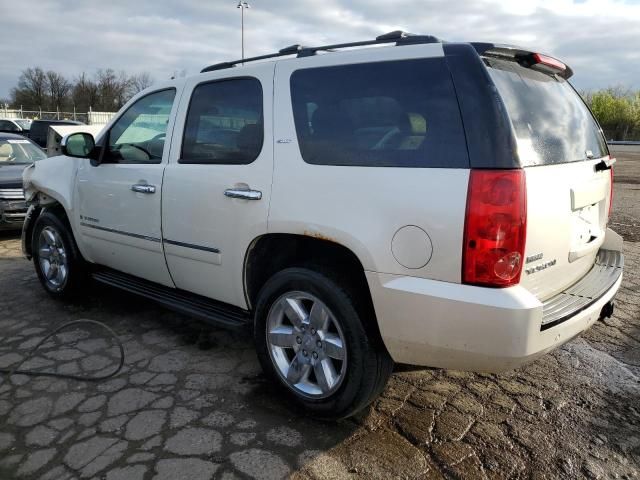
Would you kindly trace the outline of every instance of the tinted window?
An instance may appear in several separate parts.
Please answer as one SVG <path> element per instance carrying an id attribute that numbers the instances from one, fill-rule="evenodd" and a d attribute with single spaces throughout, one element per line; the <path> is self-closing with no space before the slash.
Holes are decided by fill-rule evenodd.
<path id="1" fill-rule="evenodd" d="M 47 136 L 47 132 L 49 124 L 45 122 L 41 122 L 35 121 L 33 123 L 29 133 L 29 137 L 41 147 L 46 147 Z"/>
<path id="2" fill-rule="evenodd" d="M 162 158 L 165 143 L 167 126 L 175 95 L 175 89 L 171 89 L 152 93 L 138 100 L 126 110 L 124 114 L 118 119 L 109 132 L 109 142 L 106 160 L 110 162 L 121 163 L 160 163 Z"/>
<path id="3" fill-rule="evenodd" d="M 435 58 L 304 69 L 294 72 L 291 77 L 291 88 L 295 125 L 303 159 L 308 163 L 333 165 L 411 167 L 469 167 L 467 150 L 456 97 L 444 58 Z"/>
<path id="4" fill-rule="evenodd" d="M 485 59 L 490 74 L 506 107 L 513 126 L 518 144 L 518 153 L 523 166 L 554 164 L 586 160 L 589 153 L 595 158 L 607 155 L 606 143 L 595 120 L 582 100 L 569 83 L 564 79 L 523 67 L 516 63 L 491 59 Z"/>
<path id="5" fill-rule="evenodd" d="M 81 125 L 80 122 L 67 121 L 45 120 L 40 121 L 35 121 L 31 123 L 31 128 L 29 132 L 29 138 L 31 139 L 44 149 L 47 145 L 47 140 L 48 130 L 50 125 Z"/>
<path id="6" fill-rule="evenodd" d="M 23 130 L 27 130 L 28 131 L 30 129 L 31 121 L 27 120 L 23 120 L 17 119 L 15 121 Z"/>
<path id="7" fill-rule="evenodd" d="M 11 132 L 20 130 L 19 129 L 19 128 L 11 122 L 7 121 L 4 121 L 0 120 L 0 130 Z"/>
<path id="8" fill-rule="evenodd" d="M 244 78 L 220 81 L 198 85 L 194 90 L 190 103 L 185 129 L 180 163 L 221 164 L 247 164 L 253 162 L 261 152 L 263 141 L 263 102 L 260 81 L 252 78 Z"/>

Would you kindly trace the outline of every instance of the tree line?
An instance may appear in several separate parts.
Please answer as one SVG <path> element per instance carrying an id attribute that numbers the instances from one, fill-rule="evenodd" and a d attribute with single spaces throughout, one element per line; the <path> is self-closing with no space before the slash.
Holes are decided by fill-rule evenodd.
<path id="1" fill-rule="evenodd" d="M 96 111 L 117 111 L 134 95 L 153 84 L 153 78 L 146 72 L 129 76 L 126 72 L 117 72 L 110 68 L 97 70 L 93 76 L 83 73 L 71 80 L 58 72 L 50 70 L 46 71 L 39 67 L 32 67 L 22 71 L 18 79 L 17 85 L 11 90 L 9 99 L 3 102 L 11 108 L 35 111 L 68 111 L 87 112 L 90 108 Z"/>
<path id="2" fill-rule="evenodd" d="M 633 91 L 619 87 L 581 93 L 583 97 L 590 107 L 601 126 L 607 140 L 631 140 L 640 141 L 640 91 Z"/>

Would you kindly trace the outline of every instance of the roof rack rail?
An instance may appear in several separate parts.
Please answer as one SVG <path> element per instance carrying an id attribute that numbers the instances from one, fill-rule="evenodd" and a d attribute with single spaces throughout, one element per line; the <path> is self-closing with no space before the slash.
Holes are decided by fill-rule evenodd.
<path id="1" fill-rule="evenodd" d="M 314 55 L 319 51 L 333 51 L 339 49 L 389 43 L 394 43 L 398 46 L 415 44 L 438 43 L 442 41 L 435 36 L 427 35 L 417 35 L 398 30 L 381 35 L 372 40 L 354 42 L 312 47 L 307 47 L 297 44 L 286 47 L 274 53 L 227 62 L 223 62 L 211 65 L 201 70 L 201 73 L 230 68 L 234 67 L 239 64 L 296 54 L 300 58 Z"/>

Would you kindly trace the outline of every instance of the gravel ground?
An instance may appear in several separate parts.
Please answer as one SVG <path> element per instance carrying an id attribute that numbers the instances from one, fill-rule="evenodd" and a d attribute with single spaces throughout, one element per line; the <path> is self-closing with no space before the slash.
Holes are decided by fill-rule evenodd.
<path id="1" fill-rule="evenodd" d="M 52 326 L 71 320 L 88 319 L 103 321 L 114 329 L 125 346 L 125 370 L 114 379 L 96 383 L 23 376 L 0 376 L 0 479 L 24 478 L 45 479 L 89 478 L 133 480 L 141 479 L 278 478 L 289 476 L 299 479 L 350 478 L 640 478 L 640 242 L 640 156 L 622 152 L 618 156 L 613 226 L 625 236 L 626 271 L 613 318 L 599 323 L 566 346 L 521 369 L 506 374 L 491 375 L 398 366 L 381 399 L 358 418 L 335 424 L 317 422 L 293 411 L 262 377 L 249 337 L 213 329 L 129 295 L 97 286 L 85 300 L 71 304 L 52 301 L 40 288 L 31 264 L 20 258 L 18 238 L 3 233 L 0 240 L 0 368 L 15 365 Z M 93 375 L 107 372 L 118 362 L 116 345 L 99 328 L 85 327 L 61 333 L 48 342 L 23 368 Z"/>

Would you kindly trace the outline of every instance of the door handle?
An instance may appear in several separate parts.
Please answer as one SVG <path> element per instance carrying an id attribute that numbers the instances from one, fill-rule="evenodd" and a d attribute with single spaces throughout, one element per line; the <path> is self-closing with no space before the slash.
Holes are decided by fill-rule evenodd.
<path id="1" fill-rule="evenodd" d="M 138 193 L 152 194 L 156 192 L 156 188 L 154 185 L 142 184 L 135 184 L 131 186 L 131 190 Z"/>
<path id="2" fill-rule="evenodd" d="M 224 195 L 231 198 L 235 198 L 249 200 L 260 200 L 262 197 L 262 192 L 257 190 L 245 189 L 238 189 L 232 188 L 224 191 Z"/>

